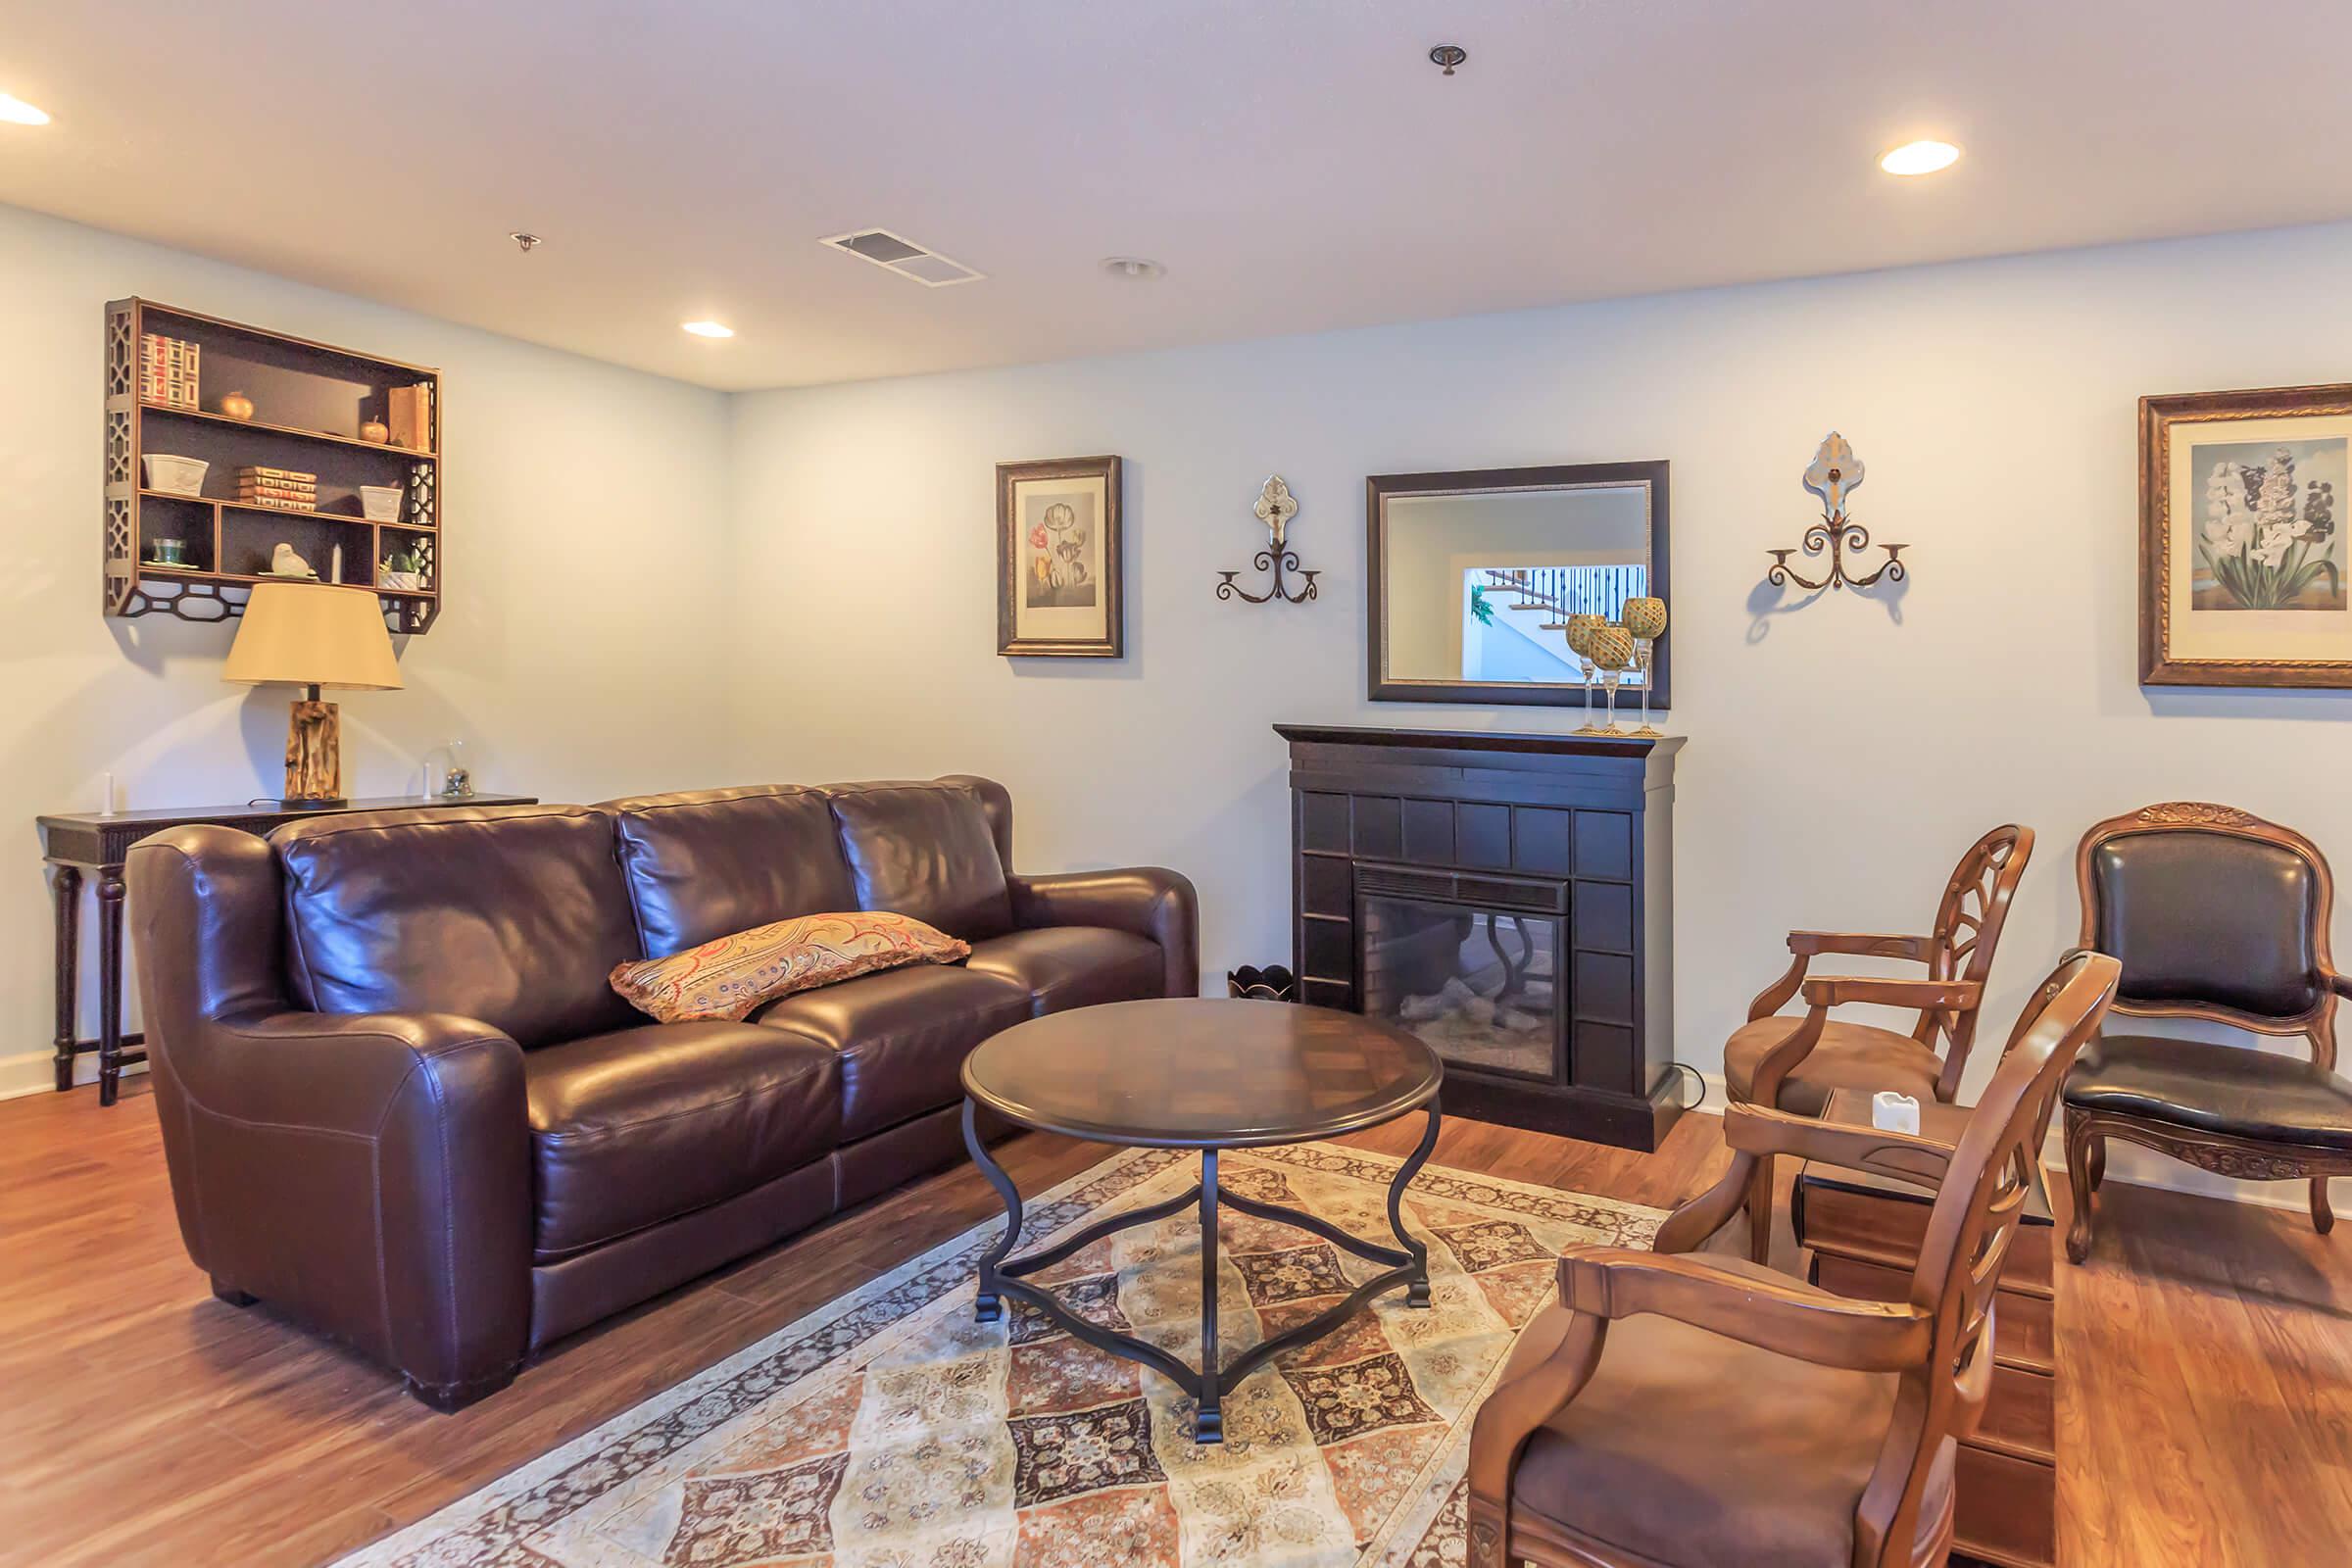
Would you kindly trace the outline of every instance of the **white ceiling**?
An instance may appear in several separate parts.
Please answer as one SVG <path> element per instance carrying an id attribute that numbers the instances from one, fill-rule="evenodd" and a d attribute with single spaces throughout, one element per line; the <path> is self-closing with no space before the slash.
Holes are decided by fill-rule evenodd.
<path id="1" fill-rule="evenodd" d="M 800 384 L 1284 333 L 1961 257 L 2352 217 L 2352 4 L 2342 0 L 0 0 L 0 86 L 52 112 L 47 129 L 0 128 L 0 199 L 717 388 Z M 987 272 L 985 281 L 933 291 L 814 242 L 865 224 L 889 227 Z M 1926 134 L 1967 149 L 1955 171 L 1909 182 L 1877 172 L 1879 151 Z M 1096 265 L 1114 253 L 1165 262 L 1160 282 L 1114 281 Z M 740 329 L 727 344 L 688 338 L 676 323 L 710 315 Z M 1443 79 L 1425 52 L 1448 40 L 1471 52 L 1458 76 Z M 504 236 L 514 227 L 547 237 L 525 258 Z"/>

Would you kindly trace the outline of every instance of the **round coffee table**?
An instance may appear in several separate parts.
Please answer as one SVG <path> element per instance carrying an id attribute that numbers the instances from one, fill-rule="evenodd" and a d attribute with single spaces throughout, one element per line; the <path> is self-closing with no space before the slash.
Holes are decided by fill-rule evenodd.
<path id="1" fill-rule="evenodd" d="M 963 1132 L 969 1152 L 1006 1204 L 1005 1235 L 979 1262 L 976 1316 L 985 1323 L 1001 1317 L 1001 1296 L 1013 1296 L 1085 1344 L 1152 1367 L 1196 1399 L 1196 1442 L 1222 1441 L 1221 1393 L 1281 1352 L 1328 1334 L 1377 1296 L 1404 1285 L 1409 1306 L 1428 1306 L 1427 1248 L 1403 1227 L 1401 1197 L 1438 1140 L 1443 1065 L 1426 1044 L 1400 1029 L 1348 1012 L 1259 1001 L 1170 999 L 1095 1005 L 1025 1021 L 982 1044 L 963 1063 Z M 1199 1150 L 1202 1165 L 1199 1184 L 1176 1198 L 1099 1221 L 1052 1247 L 1013 1259 L 1022 1220 L 1022 1198 L 977 1135 L 976 1112 L 983 1108 L 1025 1128 L 1127 1147 Z M 1197 1203 L 1201 1239 L 1201 1359 L 1198 1371 L 1154 1345 L 1085 1320 L 1029 1278 L 1109 1234 L 1169 1217 Z M 1320 1217 L 1217 1188 L 1217 1160 L 1223 1150 L 1307 1142 L 1374 1126 L 1415 1109 L 1426 1110 L 1427 1130 L 1391 1184 L 1387 1212 L 1399 1249 L 1364 1241 Z M 1391 1265 L 1328 1309 L 1220 1365 L 1217 1326 L 1219 1202 L 1259 1218 L 1298 1227 L 1371 1261 Z"/>

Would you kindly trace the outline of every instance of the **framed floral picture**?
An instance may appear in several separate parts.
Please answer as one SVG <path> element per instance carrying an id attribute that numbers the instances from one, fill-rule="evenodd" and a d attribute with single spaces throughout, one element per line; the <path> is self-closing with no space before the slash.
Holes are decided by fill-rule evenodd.
<path id="1" fill-rule="evenodd" d="M 2342 509 L 2352 494 L 2352 384 L 2146 397 L 2138 405 L 2141 474 L 2140 677 L 2142 685 L 2352 687 L 2352 579 Z"/>
<path id="2" fill-rule="evenodd" d="M 1121 459 L 1108 456 L 998 465 L 998 649 L 999 655 L 1119 658 L 1123 653 Z"/>

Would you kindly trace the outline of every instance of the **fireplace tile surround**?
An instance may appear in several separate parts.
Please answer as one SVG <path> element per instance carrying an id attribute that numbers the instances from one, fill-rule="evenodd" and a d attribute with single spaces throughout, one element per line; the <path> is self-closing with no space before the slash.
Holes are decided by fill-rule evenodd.
<path id="1" fill-rule="evenodd" d="M 1681 740 L 1276 724 L 1290 747 L 1294 848 L 1294 963 L 1302 1002 L 1384 1016 L 1426 1038 L 1447 1062 L 1446 1107 L 1453 1114 L 1652 1150 L 1682 1106 L 1672 1056 L 1672 767 Z"/>

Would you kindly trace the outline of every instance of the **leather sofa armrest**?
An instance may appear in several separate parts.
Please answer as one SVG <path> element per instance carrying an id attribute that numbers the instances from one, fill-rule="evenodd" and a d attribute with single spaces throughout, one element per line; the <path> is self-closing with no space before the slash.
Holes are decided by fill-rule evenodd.
<path id="1" fill-rule="evenodd" d="M 219 1018 L 200 1027 L 197 1062 L 178 1062 L 182 1104 L 203 1170 L 232 1174 L 206 1182 L 190 1249 L 220 1282 L 287 1307 L 354 1344 L 374 1345 L 428 1401 L 451 1407 L 505 1385 L 528 1351 L 533 1194 L 521 1049 L 509 1037 L 478 1021 L 443 1014 L 330 1014 L 285 1012 Z M 352 1255 L 352 1237 L 371 1238 L 363 1268 L 332 1273 L 317 1265 Z"/>
<path id="2" fill-rule="evenodd" d="M 1023 929 L 1061 925 L 1090 925 L 1119 930 L 1153 942 L 1161 948 L 1165 964 L 1164 996 L 1197 997 L 1200 985 L 1198 898 L 1192 882 L 1180 873 L 1161 867 L 1135 867 L 1036 876 L 1008 875 L 1015 925 Z"/>
<path id="3" fill-rule="evenodd" d="M 533 1192 L 521 1052 L 514 1040 L 481 1021 L 445 1014 L 324 1014 L 299 1010 L 285 1000 L 282 896 L 274 858 L 260 839 L 221 828 L 178 829 L 133 848 L 127 865 L 131 921 L 156 1094 L 180 1226 L 190 1254 L 224 1295 L 257 1297 L 392 1363 L 429 1402 L 457 1404 L 507 1382 L 528 1349 Z"/>

